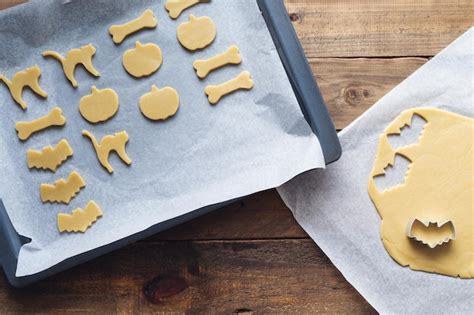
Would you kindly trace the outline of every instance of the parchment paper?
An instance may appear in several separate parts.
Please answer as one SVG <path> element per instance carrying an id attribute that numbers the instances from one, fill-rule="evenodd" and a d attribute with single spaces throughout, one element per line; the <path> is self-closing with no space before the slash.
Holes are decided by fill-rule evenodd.
<path id="1" fill-rule="evenodd" d="M 427 314 L 448 313 L 453 314 L 472 313 L 474 309 L 474 280 L 466 280 L 410 270 L 397 264 L 384 249 L 379 232 L 381 221 L 367 191 L 367 183 L 375 156 L 379 136 L 390 122 L 406 109 L 423 106 L 435 107 L 472 117 L 474 116 L 474 30 L 471 29 L 383 98 L 361 117 L 341 133 L 340 137 L 344 151 L 343 158 L 323 172 L 316 170 L 300 176 L 278 189 L 285 202 L 292 210 L 297 220 L 353 286 L 381 313 L 404 314 L 408 313 Z"/>
<path id="2" fill-rule="evenodd" d="M 171 20 L 164 8 L 164 1 L 150 0 L 48 1 L 40 0 L 0 13 L 0 70 L 10 78 L 17 72 L 38 63 L 44 72 L 39 84 L 50 94 L 46 102 L 28 92 L 24 95 L 30 106 L 26 114 L 13 102 L 5 86 L 0 85 L 0 157 L 1 165 L 0 196 L 15 227 L 20 234 L 32 238 L 32 242 L 21 248 L 16 276 L 24 276 L 39 272 L 67 258 L 136 233 L 156 224 L 205 206 L 229 200 L 280 185 L 302 172 L 324 166 L 324 160 L 318 140 L 304 119 L 287 77 L 255 0 L 217 1 L 197 6 L 187 11 L 176 21 Z M 67 81 L 58 62 L 52 59 L 43 59 L 40 52 L 53 49 L 64 54 L 70 49 L 92 43 L 98 48 L 93 62 L 101 74 L 100 79 L 95 79 L 80 69 L 76 74 L 80 87 L 75 91 Z M 152 84 L 177 88 L 181 98 L 181 107 L 176 117 L 164 123 L 149 122 L 140 113 L 138 103 L 140 96 L 149 92 Z M 102 88 L 111 87 L 120 95 L 120 109 L 116 117 L 104 124 L 90 125 L 80 117 L 78 106 L 80 98 L 89 93 L 92 85 Z M 190 14 L 211 16 L 217 25 L 218 36 L 214 44 L 202 52 L 188 53 L 176 41 L 176 27 L 187 19 Z M 137 80 L 129 76 L 122 67 L 122 53 L 134 46 L 136 41 L 157 43 L 162 49 L 164 57 L 162 68 L 150 78 Z M 126 149 L 134 164 L 129 168 L 114 155 L 110 159 L 116 173 L 109 175 L 100 165 L 90 142 L 80 135 L 83 128 L 91 131 L 99 138 L 125 129 L 131 137 Z M 66 137 L 75 151 L 73 159 L 65 163 L 56 174 L 27 170 L 25 151 L 56 143 Z M 39 185 L 67 177 L 72 170 L 78 170 L 88 185 L 69 206 L 40 204 Z M 105 214 L 86 234 L 58 234 L 56 214 L 85 206 L 89 200 L 96 200 Z M 57 105 L 62 107 L 68 120 L 65 128 L 48 130 L 21 144 L 16 135 L 15 122 L 40 117 Z M 227 67 L 211 75 L 204 82 L 198 79 L 192 66 L 194 60 L 213 56 L 224 51 L 232 44 L 239 45 L 243 58 L 243 65 Z M 210 106 L 204 93 L 205 85 L 222 83 L 236 76 L 243 70 L 250 70 L 256 86 L 251 92 L 239 92 L 224 99 L 216 106 Z M 152 8 L 158 20 L 158 29 L 141 32 L 127 39 L 119 46 L 114 45 L 108 33 L 108 27 L 113 24 L 121 24 L 139 16 L 147 8 Z"/>

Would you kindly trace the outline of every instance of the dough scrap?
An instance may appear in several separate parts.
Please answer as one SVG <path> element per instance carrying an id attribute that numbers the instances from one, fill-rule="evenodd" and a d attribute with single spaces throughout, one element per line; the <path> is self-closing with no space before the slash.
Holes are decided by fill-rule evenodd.
<path id="1" fill-rule="evenodd" d="M 124 131 L 117 133 L 114 135 L 110 135 L 103 137 L 100 143 L 98 143 L 94 135 L 85 129 L 82 134 L 90 139 L 93 145 L 98 157 L 99 161 L 104 168 L 106 168 L 109 173 L 113 173 L 113 169 L 108 160 L 111 152 L 115 151 L 120 158 L 129 166 L 132 162 L 126 152 L 125 147 L 129 139 L 128 133 Z"/>
<path id="2" fill-rule="evenodd" d="M 69 144 L 67 140 L 63 139 L 53 148 L 52 146 L 48 146 L 44 148 L 40 151 L 32 150 L 28 150 L 27 155 L 27 163 L 29 168 L 46 169 L 50 170 L 53 172 L 55 172 L 59 166 L 63 164 L 67 159 L 73 155 L 73 150 Z"/>
<path id="3" fill-rule="evenodd" d="M 39 79 L 41 75 L 41 71 L 40 66 L 36 65 L 27 69 L 16 73 L 10 81 L 5 75 L 0 75 L 0 82 L 4 82 L 9 89 L 11 95 L 15 102 L 20 105 L 23 110 L 26 110 L 28 106 L 26 102 L 22 98 L 23 91 L 25 87 L 28 87 L 34 92 L 38 95 L 46 99 L 48 95 L 39 85 Z"/>
<path id="4" fill-rule="evenodd" d="M 117 94 L 114 90 L 109 88 L 105 89 L 98 89 L 94 86 L 92 86 L 90 95 L 87 95 L 81 98 L 79 108 L 81 114 L 83 118 L 92 123 L 104 122 L 108 120 L 114 116 L 117 112 L 119 108 L 119 98 Z"/>
<path id="5" fill-rule="evenodd" d="M 239 50 L 238 46 L 232 45 L 234 46 L 229 47 L 227 51 L 223 53 L 209 59 L 205 60 L 196 60 L 193 65 L 196 71 L 199 78 L 204 79 L 211 72 L 219 68 L 232 64 L 236 65 L 241 63 L 242 59 Z"/>
<path id="6" fill-rule="evenodd" d="M 213 20 L 209 17 L 195 17 L 194 15 L 190 15 L 189 22 L 185 22 L 180 25 L 177 30 L 177 36 L 179 41 L 182 46 L 191 51 L 193 51 L 206 48 L 208 46 L 213 42 L 216 37 L 217 33 L 217 29 L 215 24 Z"/>
<path id="7" fill-rule="evenodd" d="M 84 233 L 95 222 L 102 216 L 102 212 L 99 206 L 93 201 L 89 201 L 85 208 L 85 209 L 78 208 L 74 210 L 69 214 L 59 213 L 57 219 L 59 232 L 73 232 L 77 233 L 80 232 Z"/>
<path id="8" fill-rule="evenodd" d="M 131 75 L 137 78 L 148 76 L 158 71 L 162 64 L 163 58 L 161 49 L 158 45 L 150 43 L 148 44 L 143 44 L 137 41 L 134 49 L 127 50 L 124 54 L 123 59 L 123 65 L 127 72 Z"/>
<path id="9" fill-rule="evenodd" d="M 179 96 L 176 90 L 170 87 L 166 87 L 159 90 L 157 86 L 153 85 L 151 91 L 141 97 L 140 102 L 140 110 L 144 116 L 151 120 L 165 120 L 175 115 L 179 108 Z"/>
<path id="10" fill-rule="evenodd" d="M 109 32 L 112 36 L 112 38 L 115 44 L 119 44 L 123 42 L 125 38 L 134 33 L 146 28 L 152 29 L 157 27 L 157 20 L 154 15 L 153 11 L 147 8 L 141 16 L 127 23 L 120 25 L 114 25 L 109 28 Z"/>
<path id="11" fill-rule="evenodd" d="M 205 92 L 208 96 L 209 102 L 214 105 L 218 103 L 222 97 L 238 90 L 243 89 L 249 90 L 253 88 L 254 84 L 253 80 L 251 78 L 251 74 L 247 71 L 243 71 L 238 77 L 234 79 L 217 86 L 213 85 L 206 87 Z"/>
<path id="12" fill-rule="evenodd" d="M 166 10 L 169 12 L 169 16 L 173 19 L 175 19 L 179 17 L 183 11 L 197 4 L 202 3 L 207 3 L 211 1 L 212 0 L 167 0 L 166 4 L 165 5 Z"/>
<path id="13" fill-rule="evenodd" d="M 19 139 L 25 141 L 33 134 L 53 126 L 62 126 L 66 123 L 66 119 L 63 115 L 61 108 L 56 107 L 48 114 L 44 116 L 30 122 L 20 122 L 16 123 L 16 131 L 17 129 Z"/>
<path id="14" fill-rule="evenodd" d="M 85 182 L 78 172 L 75 171 L 71 173 L 67 179 L 60 179 L 56 181 L 53 185 L 47 184 L 41 184 L 40 189 L 40 193 L 41 199 L 43 203 L 49 202 L 53 203 L 55 202 L 60 203 L 69 204 L 72 199 L 80 192 L 80 190 L 86 186 Z"/>
<path id="15" fill-rule="evenodd" d="M 403 266 L 408 266 L 412 269 L 464 278 L 474 278 L 474 208 L 472 202 L 474 194 L 473 158 L 474 138 L 474 119 L 433 108 L 416 108 L 405 111 L 389 125 L 380 138 L 377 154 L 368 185 L 369 194 L 382 219 L 381 236 L 385 248 L 392 258 Z M 397 154 L 403 156 L 411 162 L 403 184 L 380 192 L 375 184 L 375 177 L 382 176 L 389 165 L 393 165 Z M 400 135 L 403 127 L 410 126 L 414 115 L 422 117 L 426 122 L 424 129 L 418 143 L 397 148 L 393 148 L 388 140 L 388 135 Z M 414 219 L 426 227 L 414 226 Z M 420 242 L 409 236 L 416 236 Z M 445 226 L 448 221 L 452 226 Z"/>
<path id="16" fill-rule="evenodd" d="M 78 84 L 74 76 L 75 70 L 78 65 L 82 64 L 87 71 L 95 77 L 99 77 L 100 75 L 99 71 L 95 68 L 92 62 L 92 59 L 96 52 L 96 48 L 91 44 L 79 48 L 73 49 L 69 51 L 65 58 L 57 52 L 53 51 L 47 51 L 43 52 L 43 57 L 51 57 L 61 62 L 64 72 L 67 78 L 71 83 L 74 88 L 78 88 Z"/>

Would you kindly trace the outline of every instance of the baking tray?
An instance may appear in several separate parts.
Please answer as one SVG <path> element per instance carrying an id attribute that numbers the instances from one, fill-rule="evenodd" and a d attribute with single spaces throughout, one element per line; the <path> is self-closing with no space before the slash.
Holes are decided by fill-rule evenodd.
<path id="1" fill-rule="evenodd" d="M 282 0 L 256 0 L 270 32 L 295 94 L 302 111 L 313 131 L 318 137 L 322 148 L 326 164 L 330 164 L 340 158 L 342 151 L 336 132 L 312 72 Z M 235 201 L 233 200 L 199 209 L 189 213 L 158 224 L 144 231 L 120 240 L 70 258 L 42 272 L 33 275 L 22 277 L 15 277 L 19 253 L 22 246 L 31 240 L 20 235 L 16 232 L 0 199 L 0 263 L 10 284 L 15 287 L 23 287 L 115 250 L 126 245 L 155 234 L 220 208 Z"/>

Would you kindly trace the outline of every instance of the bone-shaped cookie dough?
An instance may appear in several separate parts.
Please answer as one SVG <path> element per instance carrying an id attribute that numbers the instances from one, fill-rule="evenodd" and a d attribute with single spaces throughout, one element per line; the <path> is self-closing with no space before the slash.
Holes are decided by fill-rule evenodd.
<path id="1" fill-rule="evenodd" d="M 183 11 L 197 4 L 210 2 L 210 0 L 167 0 L 167 1 L 165 5 L 166 10 L 169 12 L 169 16 L 173 19 L 175 19 L 179 17 Z"/>
<path id="2" fill-rule="evenodd" d="M 5 83 L 9 89 L 11 95 L 15 102 L 19 104 L 23 110 L 27 110 L 27 105 L 22 96 L 24 88 L 28 87 L 34 92 L 45 99 L 48 95 L 39 85 L 39 79 L 41 75 L 41 69 L 37 65 L 16 73 L 10 81 L 6 76 L 0 74 L 0 81 Z"/>
<path id="3" fill-rule="evenodd" d="M 196 60 L 193 65 L 196 71 L 199 78 L 203 79 L 211 72 L 217 69 L 225 66 L 231 64 L 240 64 L 242 60 L 238 47 L 234 45 L 228 48 L 226 52 L 206 60 Z"/>
<path id="4" fill-rule="evenodd" d="M 32 150 L 28 150 L 27 155 L 27 163 L 29 168 L 44 169 L 48 169 L 55 172 L 59 166 L 71 156 L 73 155 L 73 150 L 69 144 L 67 140 L 63 139 L 53 148 L 52 146 L 48 146 L 44 148 L 40 151 Z"/>
<path id="5" fill-rule="evenodd" d="M 80 232 L 84 233 L 95 222 L 102 216 L 102 212 L 99 206 L 93 201 L 89 201 L 85 208 L 85 209 L 78 208 L 73 210 L 71 214 L 67 214 L 63 213 L 58 214 L 57 220 L 59 232 L 73 232 L 77 233 Z"/>
<path id="6" fill-rule="evenodd" d="M 66 119 L 63 115 L 61 108 L 56 107 L 48 114 L 42 117 L 37 119 L 30 122 L 20 122 L 16 123 L 16 131 L 17 129 L 19 139 L 24 141 L 28 139 L 31 135 L 35 133 L 53 126 L 62 126 L 66 123 Z"/>
<path id="7" fill-rule="evenodd" d="M 53 202 L 69 204 L 71 200 L 75 197 L 86 184 L 84 180 L 78 172 L 74 171 L 69 176 L 67 179 L 60 179 L 56 181 L 53 185 L 47 184 L 41 184 L 40 189 L 40 193 L 41 199 L 43 203 L 48 202 L 55 203 Z"/>
<path id="8" fill-rule="evenodd" d="M 206 87 L 205 92 L 208 96 L 209 102 L 214 105 L 218 103 L 222 97 L 238 90 L 243 89 L 249 90 L 253 88 L 255 82 L 251 78 L 250 72 L 244 71 L 236 78 L 220 85 L 213 85 Z"/>
<path id="9" fill-rule="evenodd" d="M 53 51 L 47 51 L 43 52 L 43 57 L 51 57 L 61 62 L 66 77 L 70 81 L 74 88 L 78 88 L 78 84 L 74 76 L 75 70 L 78 65 L 82 64 L 87 71 L 96 77 L 100 77 L 100 73 L 95 68 L 92 63 L 92 59 L 96 52 L 96 48 L 91 44 L 78 48 L 76 48 L 69 51 L 65 58 L 57 52 Z"/>
<path id="10" fill-rule="evenodd" d="M 112 36 L 114 43 L 118 44 L 122 43 L 125 38 L 130 35 L 143 29 L 148 28 L 155 28 L 157 25 L 157 21 L 152 10 L 147 9 L 141 16 L 127 23 L 120 25 L 114 25 L 109 28 L 109 32 Z"/>
<path id="11" fill-rule="evenodd" d="M 124 131 L 117 133 L 114 135 L 110 135 L 103 137 L 100 143 L 98 143 L 94 135 L 85 129 L 82 134 L 90 139 L 93 145 L 98 157 L 99 161 L 103 167 L 107 169 L 109 173 L 113 173 L 113 169 L 108 160 L 111 152 L 115 151 L 120 158 L 129 166 L 132 162 L 126 152 L 125 147 L 129 139 L 128 133 Z"/>

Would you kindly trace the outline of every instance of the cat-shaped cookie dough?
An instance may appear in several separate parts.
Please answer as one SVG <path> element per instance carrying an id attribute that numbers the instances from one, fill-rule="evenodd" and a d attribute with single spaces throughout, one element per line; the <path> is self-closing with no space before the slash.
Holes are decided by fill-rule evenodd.
<path id="1" fill-rule="evenodd" d="M 39 85 L 39 79 L 41 75 L 41 71 L 40 66 L 36 65 L 26 69 L 15 74 L 11 80 L 4 76 L 5 75 L 0 75 L 0 82 L 3 81 L 8 87 L 12 97 L 21 107 L 24 111 L 28 108 L 27 103 L 23 100 L 22 95 L 24 88 L 28 87 L 34 92 L 45 99 L 48 95 Z"/>
<path id="2" fill-rule="evenodd" d="M 87 71 L 96 77 L 100 77 L 100 73 L 96 70 L 92 63 L 92 59 L 96 52 L 96 48 L 91 44 L 79 48 L 73 49 L 69 51 L 65 58 L 57 52 L 53 51 L 47 51 L 43 52 L 43 57 L 52 57 L 60 61 L 62 64 L 64 72 L 68 80 L 70 81 L 74 88 L 78 88 L 78 84 L 75 78 L 74 73 L 76 68 L 80 63 L 84 66 Z"/>
<path id="3" fill-rule="evenodd" d="M 129 139 L 129 137 L 126 131 L 119 132 L 114 135 L 110 135 L 106 136 L 98 143 L 94 135 L 85 129 L 82 134 L 87 137 L 91 140 L 98 157 L 99 161 L 104 168 L 106 168 L 109 173 L 113 173 L 113 169 L 108 160 L 111 152 L 115 151 L 122 160 L 129 166 L 132 162 L 126 153 L 125 146 Z"/>

